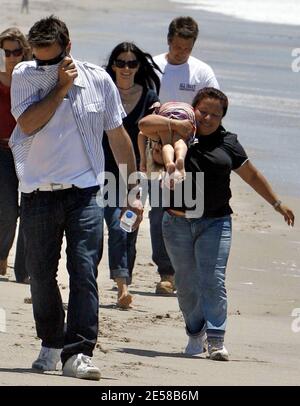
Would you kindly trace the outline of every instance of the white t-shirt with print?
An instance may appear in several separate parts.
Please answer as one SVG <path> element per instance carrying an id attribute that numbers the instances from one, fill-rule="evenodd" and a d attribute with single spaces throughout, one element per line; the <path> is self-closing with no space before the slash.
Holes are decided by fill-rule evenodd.
<path id="1" fill-rule="evenodd" d="M 167 62 L 166 53 L 154 56 L 154 60 L 164 74 L 157 72 L 161 82 L 161 86 L 159 96 L 161 103 L 172 101 L 176 101 L 185 102 L 191 104 L 195 95 L 196 95 L 199 90 L 205 87 L 214 87 L 219 89 L 219 85 L 212 69 L 209 65 L 194 57 L 190 56 L 187 62 L 179 65 L 174 65 Z"/>

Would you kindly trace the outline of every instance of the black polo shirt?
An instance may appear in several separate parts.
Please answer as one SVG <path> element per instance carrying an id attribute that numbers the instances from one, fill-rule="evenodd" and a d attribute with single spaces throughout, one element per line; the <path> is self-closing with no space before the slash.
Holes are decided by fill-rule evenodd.
<path id="1" fill-rule="evenodd" d="M 198 187 L 198 191 L 203 192 L 202 184 L 204 183 L 204 206 L 203 217 L 220 217 L 233 213 L 228 201 L 231 199 L 230 180 L 230 172 L 240 167 L 248 158 L 246 152 L 237 139 L 237 135 L 226 131 L 221 125 L 216 132 L 207 136 L 199 136 L 197 139 L 198 143 L 191 146 L 188 151 L 185 162 L 186 173 L 190 172 L 192 187 L 188 188 L 188 192 L 192 194 L 194 200 L 196 197 L 196 190 Z M 182 205 L 174 200 L 174 193 L 171 193 L 170 203 L 167 207 L 182 211 L 195 209 L 195 207 L 187 207 L 184 197 Z M 204 177 L 204 182 L 202 183 L 197 180 L 195 174 L 203 171 Z M 186 181 L 176 186 L 176 188 L 182 188 L 182 197 L 187 187 Z"/>

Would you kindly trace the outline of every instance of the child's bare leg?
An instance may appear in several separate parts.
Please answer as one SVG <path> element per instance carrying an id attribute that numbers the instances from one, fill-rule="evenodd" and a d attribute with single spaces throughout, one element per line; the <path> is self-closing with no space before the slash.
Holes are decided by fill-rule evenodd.
<path id="1" fill-rule="evenodd" d="M 174 174 L 176 167 L 175 169 L 174 156 L 174 149 L 172 145 L 171 144 L 167 144 L 162 146 L 162 154 L 165 168 L 167 173 L 165 177 L 164 185 L 168 188 L 170 189 L 174 189 Z"/>
<path id="2" fill-rule="evenodd" d="M 181 180 L 185 178 L 186 174 L 185 173 L 185 167 L 184 163 L 188 148 L 184 140 L 180 138 L 176 140 L 174 138 L 174 142 L 175 162 L 175 172 L 176 170 L 178 176 L 182 178 Z"/>
<path id="3" fill-rule="evenodd" d="M 175 171 L 174 154 L 174 149 L 172 145 L 170 144 L 164 144 L 162 148 L 162 155 L 164 164 L 166 168 L 167 173 L 170 175 Z"/>
<path id="4" fill-rule="evenodd" d="M 174 150 L 172 141 L 173 139 L 173 133 L 167 132 L 166 133 L 165 131 L 160 133 L 160 137 L 162 145 L 162 155 L 164 164 L 168 173 L 170 174 L 174 172 L 175 171 L 174 158 Z"/>

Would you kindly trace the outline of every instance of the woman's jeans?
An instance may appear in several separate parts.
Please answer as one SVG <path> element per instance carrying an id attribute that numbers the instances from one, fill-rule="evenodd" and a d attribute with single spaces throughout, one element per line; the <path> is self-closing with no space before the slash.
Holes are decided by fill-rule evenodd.
<path id="1" fill-rule="evenodd" d="M 118 207 L 114 207 L 106 206 L 104 209 L 104 216 L 108 229 L 108 251 L 110 274 L 110 279 L 122 278 L 126 278 L 127 285 L 130 285 L 132 280 L 132 274 L 136 257 L 136 244 L 138 233 L 138 229 L 130 233 L 128 233 L 120 228 L 120 217 L 121 209 Z"/>
<path id="2" fill-rule="evenodd" d="M 167 250 L 175 270 L 175 282 L 179 304 L 185 320 L 188 335 L 197 335 L 206 328 L 208 338 L 224 338 L 227 315 L 227 296 L 225 286 L 225 274 L 231 243 L 231 217 L 189 219 L 182 217 L 172 216 L 166 211 L 163 218 L 163 234 Z"/>
<path id="3" fill-rule="evenodd" d="M 151 241 L 152 249 L 152 259 L 157 266 L 157 270 L 160 276 L 165 276 L 174 275 L 174 269 L 172 265 L 168 254 L 165 245 L 163 237 L 162 228 L 162 223 L 164 212 L 162 200 L 162 189 L 158 180 L 149 181 L 149 198 L 151 209 L 149 212 L 150 230 Z"/>
<path id="4" fill-rule="evenodd" d="M 10 149 L 2 148 L 0 146 L 0 260 L 5 260 L 8 256 L 14 240 L 18 215 L 19 217 L 18 194 L 18 180 L 16 175 L 13 157 Z M 14 269 L 17 282 L 23 282 L 28 275 L 25 270 L 24 249 L 22 226 L 22 221 L 20 221 L 19 233 L 17 243 Z"/>
<path id="5" fill-rule="evenodd" d="M 103 249 L 103 208 L 99 207 L 96 201 L 96 195 L 99 188 L 95 187 L 81 189 L 75 188 L 51 192 L 35 192 L 27 194 L 22 193 L 22 210 L 26 254 L 26 264 L 30 274 L 33 309 L 38 337 L 42 339 L 42 346 L 53 348 L 64 348 L 62 354 L 62 363 L 75 354 L 82 353 L 91 357 L 97 340 L 98 328 L 98 307 L 97 268 L 101 258 Z M 66 239 L 67 268 L 70 279 L 70 288 L 67 317 L 67 328 L 64 336 L 64 310 L 56 278 L 64 232 Z"/>

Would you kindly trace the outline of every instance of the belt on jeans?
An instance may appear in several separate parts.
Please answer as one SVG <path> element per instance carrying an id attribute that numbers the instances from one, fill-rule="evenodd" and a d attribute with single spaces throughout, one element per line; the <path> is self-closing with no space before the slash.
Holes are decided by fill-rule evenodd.
<path id="1" fill-rule="evenodd" d="M 36 189 L 36 191 L 50 191 L 50 192 L 62 190 L 69 189 L 73 188 L 75 186 L 72 184 L 64 184 L 50 183 L 52 184 L 44 185 Z"/>
<path id="2" fill-rule="evenodd" d="M 181 211 L 168 208 L 168 209 L 165 210 L 172 216 L 183 217 L 185 217 L 185 212 Z"/>

